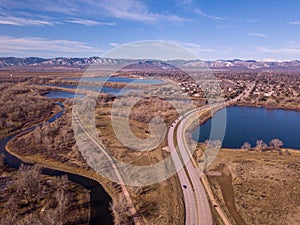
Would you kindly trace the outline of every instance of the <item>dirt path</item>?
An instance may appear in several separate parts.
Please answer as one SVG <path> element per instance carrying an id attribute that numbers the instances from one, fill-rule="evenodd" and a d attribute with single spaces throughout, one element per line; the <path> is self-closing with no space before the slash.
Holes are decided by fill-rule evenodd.
<path id="1" fill-rule="evenodd" d="M 210 179 L 216 181 L 220 186 L 223 198 L 225 202 L 225 204 L 230 214 L 234 219 L 237 224 L 242 225 L 246 225 L 244 221 L 241 217 L 237 210 L 235 203 L 235 199 L 234 194 L 232 183 L 232 176 L 230 172 L 229 172 L 227 168 L 224 167 L 217 170 L 219 173 L 220 171 L 222 175 L 220 176 L 210 176 Z"/>

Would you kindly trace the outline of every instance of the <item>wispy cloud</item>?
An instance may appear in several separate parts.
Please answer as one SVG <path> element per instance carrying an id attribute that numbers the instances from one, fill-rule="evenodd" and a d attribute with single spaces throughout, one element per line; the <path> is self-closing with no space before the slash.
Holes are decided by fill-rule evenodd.
<path id="1" fill-rule="evenodd" d="M 43 20 L 33 19 L 26 18 L 14 17 L 8 17 L 0 16 L 0 24 L 5 25 L 25 26 L 31 25 L 34 26 L 45 26 L 45 25 L 49 26 L 57 24 L 57 22 Z"/>
<path id="2" fill-rule="evenodd" d="M 98 26 L 100 25 L 113 26 L 117 24 L 113 22 L 103 22 L 92 20 L 85 19 L 79 18 L 71 18 L 73 19 L 66 20 L 66 22 L 71 23 L 79 24 L 87 26 Z"/>
<path id="3" fill-rule="evenodd" d="M 35 12 L 37 14 L 43 14 L 40 12 L 51 12 L 72 15 L 79 11 L 83 8 L 81 7 L 80 9 L 80 0 L 75 2 L 76 1 L 68 0 L 54 0 L 50 1 L 46 0 L 21 0 L 23 1 L 15 0 L 1 0 L 0 3 L 0 7 L 7 12 L 7 11 L 11 10 L 22 11 L 28 9 Z"/>
<path id="4" fill-rule="evenodd" d="M 300 25 L 300 21 L 289 21 L 288 24 L 295 25 Z"/>
<path id="5" fill-rule="evenodd" d="M 41 19 L 36 19 L 21 17 L 1 16 L 0 14 L 0 24 L 5 25 L 25 26 L 51 26 L 61 24 L 65 22 L 70 23 L 79 24 L 87 26 L 98 26 L 102 25 L 107 26 L 113 26 L 117 24 L 113 22 L 105 22 L 80 18 L 75 18 L 67 19 L 64 21 L 59 22 L 49 18 L 46 20 L 45 18 Z"/>
<path id="6" fill-rule="evenodd" d="M 151 12 L 144 3 L 141 2 L 136 0 L 125 0 L 121 1 L 117 0 L 102 0 L 101 3 L 101 7 L 106 10 L 106 13 L 110 16 L 117 18 L 132 20 L 146 22 L 153 22 L 162 21 L 181 22 L 188 21 L 188 19 L 186 18 L 181 17 L 177 15 L 169 14 L 160 14 Z"/>
<path id="7" fill-rule="evenodd" d="M 85 53 L 89 55 L 98 53 L 99 54 L 103 52 L 102 50 L 88 45 L 86 43 L 78 41 L 62 40 L 57 39 L 53 40 L 44 38 L 28 37 L 23 37 L 21 38 L 1 35 L 0 38 L 0 51 L 2 55 L 13 55 L 26 56 L 30 55 L 41 56 L 52 56 L 63 55 L 61 56 L 77 55 L 81 53 Z"/>
<path id="8" fill-rule="evenodd" d="M 222 24 L 215 27 L 218 29 L 231 28 L 237 27 L 235 25 L 227 24 Z"/>
<path id="9" fill-rule="evenodd" d="M 179 5 L 186 4 L 190 4 L 194 2 L 194 0 L 176 0 L 176 3 L 181 4 Z"/>
<path id="10" fill-rule="evenodd" d="M 257 50 L 264 53 L 270 53 L 274 54 L 278 53 L 292 55 L 300 55 L 300 48 L 292 48 L 288 47 L 282 48 L 273 48 L 261 47 L 257 47 Z"/>
<path id="11" fill-rule="evenodd" d="M 187 42 L 182 42 L 174 40 L 167 40 L 169 43 L 177 45 L 187 49 L 196 55 L 200 55 L 214 53 L 222 54 L 226 54 L 230 51 L 233 50 L 225 46 L 217 46 L 214 48 L 205 47 L 197 43 Z"/>
<path id="12" fill-rule="evenodd" d="M 171 41 L 175 44 L 183 47 L 187 49 L 196 54 L 203 53 L 211 53 L 217 51 L 214 49 L 210 48 L 206 48 L 202 46 L 201 45 L 196 43 L 185 42 Z"/>
<path id="13" fill-rule="evenodd" d="M 212 15 L 210 15 L 202 11 L 203 10 L 196 9 L 195 12 L 197 14 L 203 17 L 204 17 L 215 20 L 223 20 L 227 19 L 225 17 L 221 17 Z"/>
<path id="14" fill-rule="evenodd" d="M 287 42 L 287 47 L 290 48 L 300 48 L 300 43 L 296 42 L 298 41 L 291 41 L 293 40 Z"/>
<path id="15" fill-rule="evenodd" d="M 257 23 L 261 21 L 258 19 L 246 19 L 244 20 L 243 21 L 243 22 L 252 23 Z"/>
<path id="16" fill-rule="evenodd" d="M 113 47 L 117 47 L 121 44 L 114 42 L 108 44 Z"/>
<path id="17" fill-rule="evenodd" d="M 126 0 L 122 1 L 114 0 L 102 0 L 101 5 L 105 10 L 108 15 L 111 16 L 118 18 L 133 20 L 144 21 L 155 21 L 156 19 L 156 15 L 148 11 L 147 7 L 141 2 L 132 0 Z"/>
<path id="18" fill-rule="evenodd" d="M 69 0 L 54 0 L 50 1 L 42 0 L 36 0 L 34 4 L 29 0 L 24 0 L 20 2 L 15 0 L 4 0 L 0 3 L 0 7 L 7 11 L 19 9 L 29 9 L 36 12 L 36 14 L 42 15 L 41 11 L 42 12 L 48 12 L 57 13 L 64 17 L 69 16 L 67 18 L 74 17 L 80 13 L 81 17 L 87 17 L 93 16 L 93 18 L 99 17 L 103 18 L 103 16 L 114 18 L 130 20 L 142 22 L 159 22 L 163 21 L 174 22 L 183 22 L 190 21 L 189 19 L 173 14 L 164 14 L 152 12 L 145 3 L 139 0 L 79 0 L 75 1 Z M 95 23 L 90 21 L 85 21 L 85 24 L 91 24 L 95 25 Z M 79 24 L 84 24 L 81 20 Z"/>
<path id="19" fill-rule="evenodd" d="M 299 58 L 300 54 L 300 43 L 295 41 L 288 41 L 283 47 L 275 48 L 260 46 L 256 48 L 259 52 L 270 54 L 270 57 L 274 57 L 274 55 L 278 55 L 282 58 L 291 59 Z M 284 56 L 286 57 L 281 57 Z"/>
<path id="20" fill-rule="evenodd" d="M 250 36 L 262 38 L 266 38 L 268 36 L 266 34 L 253 32 L 248 32 L 249 37 Z"/>

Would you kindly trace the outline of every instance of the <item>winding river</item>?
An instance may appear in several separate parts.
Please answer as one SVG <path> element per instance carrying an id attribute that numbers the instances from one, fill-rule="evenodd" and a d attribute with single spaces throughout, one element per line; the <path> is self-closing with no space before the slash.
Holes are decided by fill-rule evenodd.
<path id="1" fill-rule="evenodd" d="M 43 168 L 42 173 L 47 175 L 56 176 L 67 175 L 68 179 L 83 186 L 90 191 L 90 204 L 91 208 L 90 217 L 90 225 L 113 225 L 113 219 L 110 211 L 109 210 L 109 205 L 112 200 L 99 183 L 91 179 L 76 174 L 68 173 L 62 171 Z M 0 141 L 0 153 L 4 153 L 5 157 L 4 159 L 7 164 L 14 168 L 18 168 L 22 162 L 21 160 L 12 155 L 6 151 L 5 147 L 9 141 L 17 135 L 34 129 L 36 126 L 35 127 L 29 128 L 23 131 L 18 132 L 1 140 Z M 51 117 L 48 121 L 50 124 L 56 120 L 61 117 L 64 111 L 64 107 L 62 103 L 58 102 L 57 104 L 61 107 L 61 110 L 56 114 Z M 42 122 L 41 124 L 37 125 L 38 126 L 42 126 Z"/>

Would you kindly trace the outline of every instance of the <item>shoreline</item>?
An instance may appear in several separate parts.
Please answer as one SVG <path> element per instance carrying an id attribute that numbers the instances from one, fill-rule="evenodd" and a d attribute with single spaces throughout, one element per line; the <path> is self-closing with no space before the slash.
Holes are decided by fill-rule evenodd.
<path id="1" fill-rule="evenodd" d="M 259 152 L 254 150 L 254 149 L 249 150 L 245 150 L 240 148 L 222 148 L 221 146 L 220 150 L 229 151 L 233 151 L 248 152 L 258 152 L 259 154 Z M 300 149 L 286 148 L 284 148 L 284 147 L 280 149 L 283 151 L 287 150 L 291 153 L 300 154 Z M 269 152 L 269 153 L 272 151 L 267 151 L 269 150 L 265 151 L 261 152 L 261 153 L 265 153 Z M 197 143 L 201 143 L 203 142 L 199 142 Z M 274 151 L 273 153 L 275 153 Z"/>
<path id="2" fill-rule="evenodd" d="M 239 148 L 220 148 L 220 150 L 229 151 L 234 151 L 249 152 L 259 152 L 254 150 L 255 149 L 247 150 Z M 288 150 L 291 153 L 300 154 L 300 149 L 290 148 L 281 148 L 282 151 Z M 268 150 L 266 151 L 261 152 L 261 153 L 272 152 Z M 204 143 L 202 142 L 197 142 L 200 143 Z M 275 149 L 274 152 L 272 153 L 275 153 Z"/>
<path id="3" fill-rule="evenodd" d="M 236 103 L 229 106 L 251 107 L 260 108 L 263 108 L 271 110 L 284 110 L 295 111 L 300 112 L 300 108 L 296 108 L 284 106 L 271 106 L 263 105 L 259 105 L 248 103 Z"/>

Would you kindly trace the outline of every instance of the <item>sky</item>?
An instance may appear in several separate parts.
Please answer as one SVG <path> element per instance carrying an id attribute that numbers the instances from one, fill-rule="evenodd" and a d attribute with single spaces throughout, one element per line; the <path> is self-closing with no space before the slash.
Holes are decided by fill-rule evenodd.
<path id="1" fill-rule="evenodd" d="M 124 44 L 146 40 L 159 40 L 178 45 L 187 49 L 203 60 L 232 59 L 277 60 L 295 60 L 300 59 L 300 0 L 284 0 L 208 0 L 79 0 L 75 1 L 69 0 L 0 0 L 0 57 L 12 56 L 17 57 L 79 57 L 102 56 L 113 49 Z"/>

